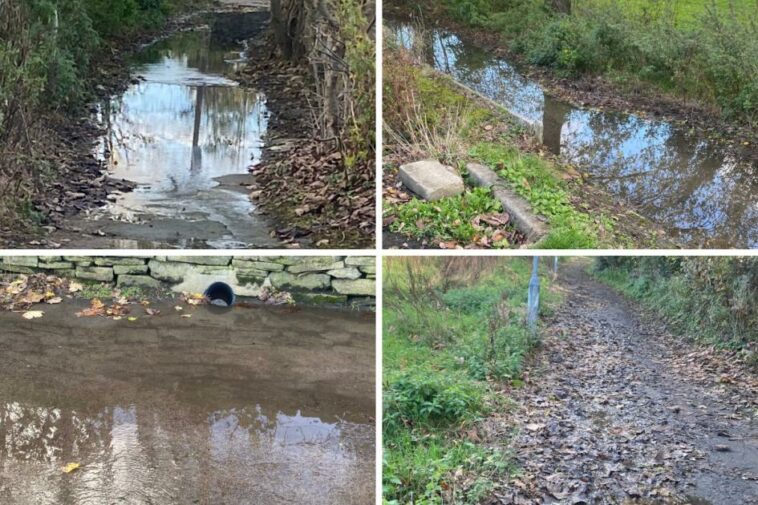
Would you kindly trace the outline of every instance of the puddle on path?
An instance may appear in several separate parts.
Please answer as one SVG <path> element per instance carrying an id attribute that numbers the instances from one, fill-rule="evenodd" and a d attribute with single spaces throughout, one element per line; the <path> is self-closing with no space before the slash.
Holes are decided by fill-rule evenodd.
<path id="1" fill-rule="evenodd" d="M 121 195 L 99 216 L 99 229 L 128 247 L 149 244 L 156 246 L 225 248 L 274 247 L 280 244 L 268 236 L 273 225 L 259 214 L 240 181 L 250 180 L 247 168 L 260 162 L 269 115 L 263 92 L 239 88 L 237 82 L 223 77 L 243 63 L 243 47 L 234 41 L 251 36 L 263 26 L 269 13 L 214 15 L 210 28 L 175 34 L 146 48 L 135 57 L 133 75 L 141 79 L 122 94 L 101 105 L 97 119 L 107 130 L 98 150 L 111 176 L 137 183 L 135 191 Z"/>
<path id="2" fill-rule="evenodd" d="M 649 120 L 635 115 L 578 108 L 549 96 L 537 83 L 524 77 L 513 65 L 448 31 L 425 28 L 421 36 L 414 26 L 403 22 L 384 20 L 400 44 L 423 56 L 428 64 L 501 104 L 514 114 L 542 131 L 542 140 L 548 149 L 591 175 L 595 183 L 639 209 L 642 214 L 659 223 L 678 241 L 690 247 L 731 248 L 758 248 L 758 169 L 739 148 L 729 147 L 699 136 L 684 126 L 664 121 Z"/>
<path id="3" fill-rule="evenodd" d="M 72 316 L 80 308 L 66 304 L 45 307 L 45 318 L 26 322 L 18 314 L 0 313 L 0 461 L 0 503 L 49 505 L 121 503 L 165 505 L 179 503 L 220 504 L 298 503 L 331 504 L 374 503 L 374 314 L 315 309 L 237 308 L 225 311 L 203 306 L 192 312 L 192 319 L 182 319 L 170 305 L 160 307 L 165 315 L 130 322 Z M 81 469 L 67 475 L 60 469 L 71 462 L 81 463 Z"/>

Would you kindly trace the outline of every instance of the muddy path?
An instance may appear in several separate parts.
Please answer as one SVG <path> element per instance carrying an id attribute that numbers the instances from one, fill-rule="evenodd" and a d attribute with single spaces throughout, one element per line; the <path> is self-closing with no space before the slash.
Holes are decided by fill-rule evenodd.
<path id="1" fill-rule="evenodd" d="M 508 445 L 522 471 L 493 499 L 493 503 L 522 504 L 553 503 L 570 504 L 643 503 L 728 505 L 758 503 L 758 423 L 755 418 L 758 401 L 758 384 L 755 377 L 716 355 L 712 355 L 673 338 L 660 323 L 607 286 L 592 279 L 581 261 L 566 265 L 560 274 L 560 285 L 567 290 L 567 300 L 547 324 L 543 349 L 528 368 L 524 387 L 505 392 L 516 403 L 511 415 L 489 422 L 490 441 L 507 438 L 514 422 L 519 429 Z"/>
<path id="2" fill-rule="evenodd" d="M 259 307 L 224 310 L 207 305 L 177 313 L 172 302 L 153 302 L 152 307 L 162 312 L 154 317 L 133 313 L 138 319 L 132 322 L 101 317 L 74 317 L 74 313 L 88 305 L 85 299 L 44 307 L 45 317 L 27 322 L 18 313 L 0 312 L 0 504 L 125 504 L 251 504 L 266 503 L 361 504 L 374 502 L 375 408 L 374 377 L 374 314 L 336 310 Z M 69 474 L 61 470 L 71 462 L 82 466 Z"/>
<path id="3" fill-rule="evenodd" d="M 128 86 L 90 106 L 90 123 L 100 130 L 91 154 L 102 164 L 102 178 L 124 182 L 126 190 L 110 192 L 100 205 L 81 205 L 81 211 L 65 218 L 48 238 L 52 243 L 71 248 L 274 248 L 285 246 L 275 235 L 276 220 L 262 212 L 249 196 L 255 179 L 249 172 L 262 161 L 265 150 L 277 147 L 269 139 L 268 127 L 272 113 L 268 108 L 266 89 L 242 87 L 234 76 L 250 58 L 263 57 L 247 49 L 246 41 L 266 30 L 270 16 L 267 3 L 258 1 L 224 2 L 213 11 L 195 16 L 192 21 L 135 51 L 126 61 L 130 71 Z M 88 199 L 87 187 L 79 193 L 80 203 Z"/>

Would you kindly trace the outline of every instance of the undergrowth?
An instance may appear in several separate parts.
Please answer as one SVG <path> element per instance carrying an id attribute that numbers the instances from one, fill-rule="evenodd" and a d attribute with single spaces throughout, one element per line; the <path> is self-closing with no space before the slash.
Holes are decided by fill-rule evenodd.
<path id="1" fill-rule="evenodd" d="M 725 117 L 735 118 L 753 125 L 758 117 L 758 10 L 752 1 L 735 2 L 727 0 L 664 0 L 656 2 L 601 0 L 573 0 L 570 15 L 552 11 L 544 0 L 444 0 L 451 16 L 472 26 L 501 34 L 512 50 L 520 53 L 531 63 L 552 68 L 561 75 L 605 74 L 622 86 L 640 80 L 686 99 L 694 99 L 719 108 Z"/>
<path id="2" fill-rule="evenodd" d="M 758 297 L 758 258 L 742 257 L 611 257 L 599 259 L 595 266 L 595 274 L 602 280 L 614 286 L 632 298 L 639 300 L 655 309 L 678 331 L 697 342 L 745 352 L 758 365 L 756 354 L 758 343 L 758 310 L 755 301 Z"/>
<path id="3" fill-rule="evenodd" d="M 31 226 L 40 224 L 31 203 L 58 174 L 51 161 L 50 142 L 51 132 L 47 123 L 51 113 L 60 112 L 71 114 L 77 112 L 86 100 L 97 61 L 111 44 L 138 31 L 159 27 L 171 12 L 204 0 L 122 0 L 115 2 L 108 0 L 25 0 L 21 1 L 0 1 L 0 226 L 16 227 L 24 224 Z"/>
<path id="4" fill-rule="evenodd" d="M 493 446 L 478 439 L 477 427 L 489 414 L 507 409 L 507 401 L 495 392 L 499 382 L 519 380 L 524 356 L 539 342 L 527 332 L 524 320 L 530 262 L 522 258 L 445 258 L 386 258 L 384 265 L 384 312 L 383 323 L 384 391 L 383 395 L 384 481 L 385 503 L 396 504 L 480 503 L 514 470 L 505 440 Z M 559 298 L 549 287 L 549 280 L 543 277 L 542 314 L 547 314 Z"/>

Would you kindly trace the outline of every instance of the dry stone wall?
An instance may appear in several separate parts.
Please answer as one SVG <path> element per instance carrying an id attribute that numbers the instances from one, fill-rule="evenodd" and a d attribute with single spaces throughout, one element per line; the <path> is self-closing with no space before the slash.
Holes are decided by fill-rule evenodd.
<path id="1" fill-rule="evenodd" d="M 41 272 L 62 276 L 69 276 L 85 281 L 109 283 L 119 287 L 132 286 L 151 289 L 166 288 L 176 292 L 203 292 L 211 283 L 219 281 L 228 283 L 239 296 L 258 297 L 263 289 L 271 287 L 292 293 L 296 300 L 314 303 L 332 303 L 371 302 L 376 296 L 376 261 L 374 257 L 345 256 L 257 256 L 253 257 L 207 256 L 96 257 L 74 256 L 8 256 L 0 260 L 0 272 L 30 274 Z"/>

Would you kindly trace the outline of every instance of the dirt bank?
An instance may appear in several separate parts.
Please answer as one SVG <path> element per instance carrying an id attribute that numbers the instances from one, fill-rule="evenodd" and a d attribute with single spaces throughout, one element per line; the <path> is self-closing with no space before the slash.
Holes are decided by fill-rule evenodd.
<path id="1" fill-rule="evenodd" d="M 563 503 L 678 503 L 724 505 L 758 502 L 758 431 L 755 418 L 758 394 L 758 381 L 733 359 L 691 346 L 670 335 L 664 325 L 586 273 L 581 262 L 565 266 L 560 273 L 560 285 L 567 290 L 567 301 L 549 321 L 545 330 L 544 347 L 528 368 L 524 387 L 510 389 L 504 393 L 516 403 L 513 413 L 490 420 L 487 441 L 496 444 L 507 437 L 514 423 L 519 432 L 508 444 L 522 470 L 491 502 L 504 504 Z"/>

